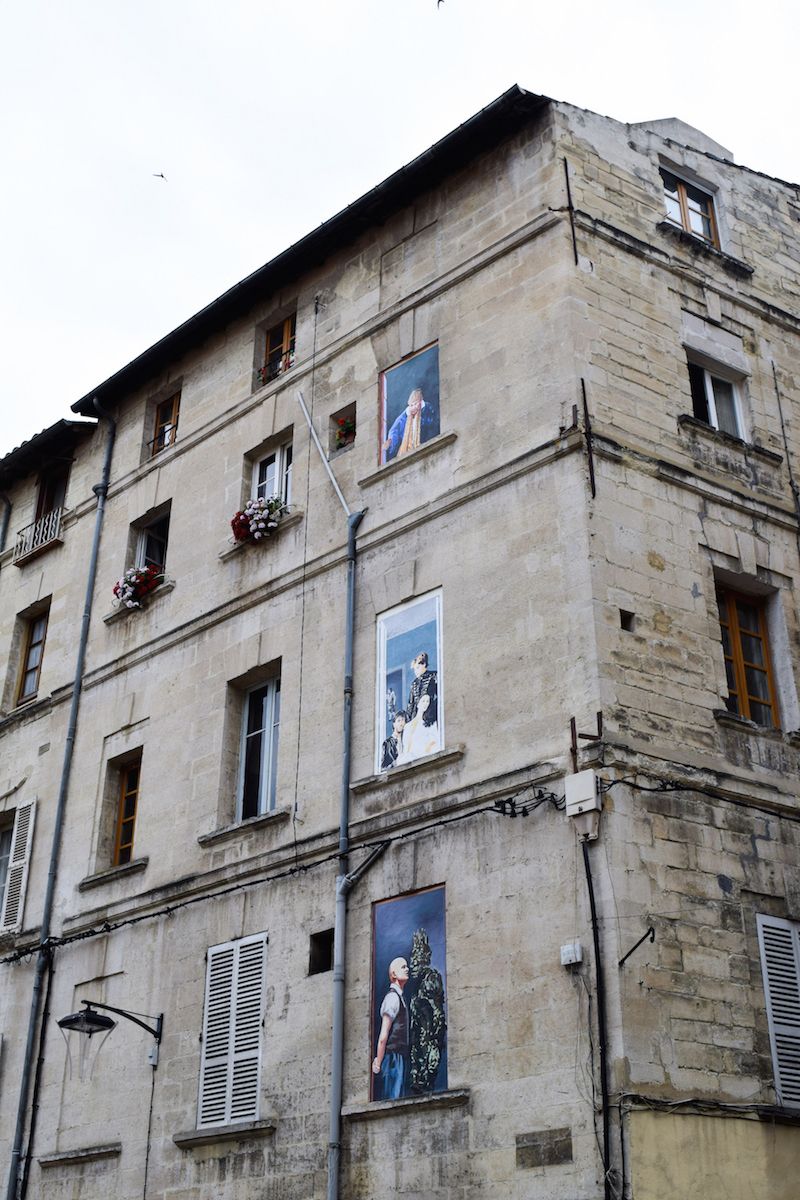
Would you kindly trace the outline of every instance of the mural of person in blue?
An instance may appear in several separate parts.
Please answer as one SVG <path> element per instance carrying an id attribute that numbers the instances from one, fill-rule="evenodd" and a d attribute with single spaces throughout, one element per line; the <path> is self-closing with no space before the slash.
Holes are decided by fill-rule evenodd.
<path id="1" fill-rule="evenodd" d="M 414 387 L 409 396 L 407 406 L 398 416 L 391 426 L 383 446 L 386 461 L 402 456 L 414 450 L 438 432 L 438 421 L 430 406 L 426 405 L 422 390 Z"/>
<path id="2" fill-rule="evenodd" d="M 380 1099 L 388 1100 L 401 1098 L 405 1092 L 409 1052 L 409 1019 L 407 1006 L 403 998 L 403 991 L 409 979 L 409 966 L 406 958 L 398 957 L 390 962 L 389 973 L 390 987 L 380 1007 L 381 1026 L 375 1056 L 372 1063 L 372 1074 L 381 1076 L 382 1092 Z"/>
<path id="3" fill-rule="evenodd" d="M 379 462 L 384 464 L 412 453 L 440 433 L 440 392 L 438 344 L 434 343 L 410 355 L 380 374 L 380 419 Z"/>

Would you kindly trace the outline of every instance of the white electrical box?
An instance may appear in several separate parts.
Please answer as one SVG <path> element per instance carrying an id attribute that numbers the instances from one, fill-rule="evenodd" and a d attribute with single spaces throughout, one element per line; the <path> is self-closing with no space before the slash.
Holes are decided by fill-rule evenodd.
<path id="1" fill-rule="evenodd" d="M 582 963 L 582 948 L 579 941 L 575 941 L 561 946 L 560 952 L 561 962 L 561 966 L 570 966 Z"/>
<path id="2" fill-rule="evenodd" d="M 593 769 L 589 769 L 567 776 L 565 780 L 565 810 L 567 816 L 576 817 L 583 813 L 593 811 L 599 811 L 601 807 L 599 784 L 596 773 Z"/>

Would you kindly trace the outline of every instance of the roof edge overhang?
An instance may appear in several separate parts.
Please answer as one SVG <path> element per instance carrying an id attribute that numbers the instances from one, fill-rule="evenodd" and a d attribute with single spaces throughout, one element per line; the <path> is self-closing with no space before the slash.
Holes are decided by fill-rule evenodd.
<path id="1" fill-rule="evenodd" d="M 88 416 L 94 414 L 94 397 L 106 404 L 114 402 L 155 375 L 170 362 L 194 346 L 218 328 L 254 306 L 264 295 L 276 290 L 323 261 L 338 248 L 353 241 L 368 227 L 379 224 L 419 193 L 434 186 L 503 139 L 517 132 L 549 103 L 551 98 L 528 92 L 515 85 L 409 163 L 228 290 L 72 405 L 72 411 Z"/>
<path id="2" fill-rule="evenodd" d="M 38 472 L 45 466 L 60 458 L 71 458 L 77 444 L 95 430 L 98 424 L 97 420 L 87 421 L 66 420 L 62 419 L 21 444 L 0 459 L 0 490 L 8 487 L 17 480 Z"/>

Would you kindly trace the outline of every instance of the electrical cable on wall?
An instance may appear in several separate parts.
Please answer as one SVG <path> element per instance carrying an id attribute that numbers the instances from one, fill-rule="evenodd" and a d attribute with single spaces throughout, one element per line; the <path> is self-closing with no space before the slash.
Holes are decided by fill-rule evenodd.
<path id="1" fill-rule="evenodd" d="M 306 518 L 303 523 L 304 528 L 301 584 L 300 588 L 301 602 L 300 639 L 298 671 L 298 710 L 297 743 L 294 788 L 292 811 L 292 831 L 296 863 L 299 862 L 299 855 L 297 833 L 297 819 L 301 734 L 304 655 L 304 638 L 306 599 L 306 584 L 308 557 L 307 552 L 309 524 L 307 515 L 309 511 L 311 451 L 309 437 L 309 449 L 307 454 L 306 473 L 305 508 Z M 315 367 L 317 347 L 318 317 L 321 306 L 319 294 L 314 301 L 314 322 L 312 343 L 310 412 L 313 420 L 315 388 Z"/>

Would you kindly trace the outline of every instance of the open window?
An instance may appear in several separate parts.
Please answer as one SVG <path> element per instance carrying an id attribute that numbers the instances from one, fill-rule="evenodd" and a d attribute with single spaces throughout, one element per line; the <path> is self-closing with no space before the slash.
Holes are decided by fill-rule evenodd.
<path id="1" fill-rule="evenodd" d="M 258 385 L 264 385 L 276 379 L 290 369 L 295 362 L 296 325 L 297 313 L 293 311 L 282 319 L 266 327 L 262 327 L 261 336 L 257 338 L 257 346 L 263 345 L 261 361 L 256 370 Z"/>
<path id="2" fill-rule="evenodd" d="M 36 699 L 39 693 L 40 681 L 49 617 L 49 599 L 45 606 L 38 606 L 35 611 L 21 619 L 23 623 L 23 649 L 21 658 L 19 680 L 16 697 L 17 705 L 26 704 Z"/>
<path id="3" fill-rule="evenodd" d="M 689 358 L 687 362 L 694 417 L 715 429 L 740 439 L 745 439 L 741 394 L 741 382 L 723 368 L 705 366 Z"/>
<path id="4" fill-rule="evenodd" d="M 181 392 L 178 390 L 156 404 L 154 412 L 153 439 L 148 443 L 151 458 L 176 442 L 180 408 Z"/>
<path id="5" fill-rule="evenodd" d="M 737 592 L 725 587 L 717 587 L 717 597 L 728 691 L 725 703 L 729 711 L 765 728 L 780 728 L 780 719 L 772 661 L 768 615 L 768 597 Z"/>
<path id="6" fill-rule="evenodd" d="M 170 503 L 152 511 L 132 525 L 133 545 L 133 565 L 137 567 L 152 567 L 162 574 L 166 565 L 170 520 Z"/>
<path id="7" fill-rule="evenodd" d="M 702 240 L 719 249 L 718 228 L 712 194 L 696 184 L 682 178 L 662 166 L 660 173 L 663 185 L 667 222 Z"/>
<path id="8" fill-rule="evenodd" d="M 124 758 L 108 765 L 112 775 L 112 785 L 115 791 L 116 811 L 114 846 L 111 866 L 120 866 L 130 863 L 132 859 L 140 788 L 141 762 L 141 749 Z"/>
<path id="9" fill-rule="evenodd" d="M 237 820 L 244 820 L 265 814 L 275 809 L 279 729 L 280 725 L 280 676 L 275 676 L 245 692 L 243 697 L 237 797 Z"/>
<path id="10" fill-rule="evenodd" d="M 287 505 L 291 504 L 293 448 L 291 440 L 287 440 L 254 462 L 252 485 L 252 496 L 266 500 L 277 496 Z"/>

